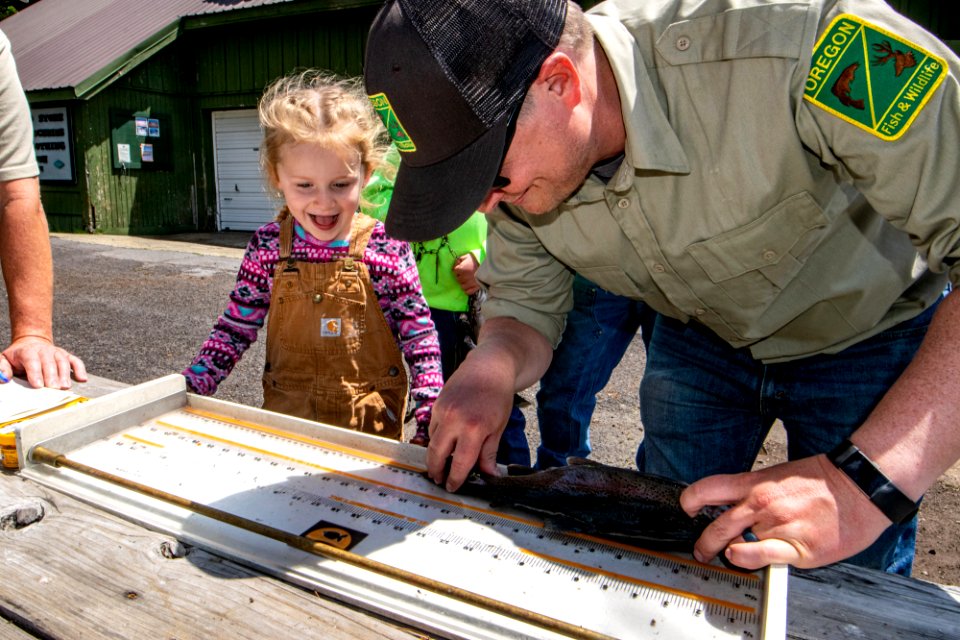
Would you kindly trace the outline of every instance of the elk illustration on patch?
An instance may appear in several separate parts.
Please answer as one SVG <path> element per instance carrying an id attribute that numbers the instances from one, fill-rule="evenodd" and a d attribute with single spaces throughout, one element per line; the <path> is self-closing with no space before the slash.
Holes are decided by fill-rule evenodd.
<path id="1" fill-rule="evenodd" d="M 862 110 L 865 108 L 864 99 L 855 99 L 851 97 L 851 86 L 855 78 L 855 72 L 860 67 L 859 63 L 855 62 L 846 67 L 831 87 L 831 91 L 840 101 L 844 105 Z"/>
<path id="2" fill-rule="evenodd" d="M 853 14 L 841 14 L 835 18 L 818 39 L 811 56 L 810 66 L 804 84 L 804 99 L 833 115 L 884 140 L 893 141 L 904 135 L 949 74 L 949 65 L 945 59 Z"/>
<path id="3" fill-rule="evenodd" d="M 905 68 L 913 67 L 917 65 L 913 51 L 905 52 L 901 50 L 893 50 L 890 40 L 886 40 L 882 43 L 878 43 L 872 44 L 873 50 L 879 54 L 872 60 L 873 66 L 880 66 L 885 64 L 889 59 L 894 59 L 895 76 L 899 77 Z"/>

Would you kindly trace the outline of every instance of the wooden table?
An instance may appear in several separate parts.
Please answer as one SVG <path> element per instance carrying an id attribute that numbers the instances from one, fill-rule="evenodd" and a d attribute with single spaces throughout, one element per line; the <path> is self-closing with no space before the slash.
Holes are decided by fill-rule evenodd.
<path id="1" fill-rule="evenodd" d="M 43 638 L 155 638 L 174 639 L 243 638 L 352 639 L 387 638 L 406 639 L 427 637 L 424 633 L 267 576 L 195 547 L 186 549 L 174 539 L 113 516 L 19 476 L 16 472 L 3 472 L 0 483 L 0 640 Z M 905 639 L 960 639 L 960 589 L 840 564 L 811 571 L 792 571 L 789 583 L 788 637 L 800 640 Z M 126 386 L 100 377 L 77 387 L 79 393 L 94 397 Z"/>

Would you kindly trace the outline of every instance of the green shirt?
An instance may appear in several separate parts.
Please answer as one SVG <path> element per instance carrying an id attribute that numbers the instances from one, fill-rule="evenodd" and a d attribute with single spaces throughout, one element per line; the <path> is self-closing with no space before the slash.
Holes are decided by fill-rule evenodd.
<path id="1" fill-rule="evenodd" d="M 591 23 L 616 75 L 627 138 L 624 161 L 607 186 L 592 176 L 559 210 L 540 216 L 518 211 L 489 216 L 488 258 L 478 274 L 488 290 L 484 316 L 512 316 L 533 327 L 556 345 L 562 332 L 565 313 L 572 305 L 570 268 L 611 292 L 643 300 L 660 313 L 685 321 L 701 322 L 734 347 L 749 347 L 754 357 L 772 362 L 837 351 L 920 313 L 943 292 L 948 269 L 955 284 L 960 278 L 959 190 L 957 186 L 957 142 L 960 138 L 957 57 L 939 41 L 880 2 L 811 0 L 757 3 L 741 0 L 743 7 L 717 11 L 713 2 L 606 2 L 590 12 Z M 895 52 L 914 42 L 916 64 L 904 73 L 922 73 L 928 51 L 949 62 L 949 68 L 896 140 L 868 130 L 805 98 L 817 44 L 842 11 L 886 31 Z M 868 87 L 862 67 L 849 97 L 863 98 Z M 884 66 L 871 62 L 872 74 L 894 76 L 893 60 Z M 880 53 L 866 49 L 873 61 Z"/>
<path id="2" fill-rule="evenodd" d="M 453 265 L 457 258 L 471 252 L 480 264 L 486 257 L 485 246 L 487 231 L 487 221 L 483 214 L 476 212 L 462 225 L 447 235 L 435 240 L 410 243 L 416 259 L 424 297 L 431 308 L 465 313 L 469 307 L 469 299 L 454 276 Z M 364 212 L 381 221 L 385 220 L 394 183 L 383 171 L 376 170 L 364 189 L 361 201 Z M 392 145 L 386 161 L 396 166 L 399 161 L 399 154 Z"/>

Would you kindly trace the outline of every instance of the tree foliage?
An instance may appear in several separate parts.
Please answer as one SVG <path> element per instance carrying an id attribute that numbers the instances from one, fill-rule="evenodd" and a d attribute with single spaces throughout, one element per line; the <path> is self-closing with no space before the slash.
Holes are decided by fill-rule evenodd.
<path id="1" fill-rule="evenodd" d="M 31 0 L 4 0 L 0 0 L 0 20 L 10 16 L 26 6 Z M 32 0 L 34 2 L 38 2 L 41 0 Z"/>

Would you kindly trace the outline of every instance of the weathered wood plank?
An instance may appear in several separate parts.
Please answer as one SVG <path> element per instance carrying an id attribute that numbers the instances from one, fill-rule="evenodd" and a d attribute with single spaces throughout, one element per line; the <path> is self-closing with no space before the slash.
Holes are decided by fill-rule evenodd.
<path id="1" fill-rule="evenodd" d="M 803 572 L 792 570 L 788 599 L 788 634 L 791 639 L 799 640 L 860 638 L 882 640 L 957 640 L 960 636 L 960 589 L 841 564 Z"/>
<path id="2" fill-rule="evenodd" d="M 36 640 L 35 636 L 29 634 L 22 630 L 14 624 L 0 617 L 0 640 Z"/>
<path id="3" fill-rule="evenodd" d="M 174 558 L 179 543 L 167 536 L 151 532 L 9 473 L 0 474 L 0 508 L 18 504 L 42 504 L 46 515 L 41 520 L 18 529 L 11 528 L 0 531 L 0 556 L 3 574 L 0 578 L 0 617 L 33 625 L 30 631 L 40 638 L 228 638 L 240 640 L 268 637 L 338 640 L 385 638 L 405 640 L 424 636 L 353 608 L 262 575 L 196 548 L 189 548 L 184 556 Z M 21 632 L 3 624 L 0 634 Z M 21 640 L 28 635 L 1 636 Z"/>

